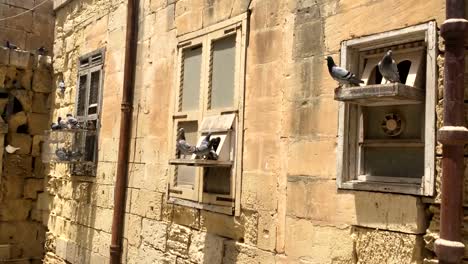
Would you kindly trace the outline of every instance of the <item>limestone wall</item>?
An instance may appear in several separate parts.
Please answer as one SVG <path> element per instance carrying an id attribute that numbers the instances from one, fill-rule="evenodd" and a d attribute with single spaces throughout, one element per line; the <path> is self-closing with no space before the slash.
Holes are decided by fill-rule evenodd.
<path id="1" fill-rule="evenodd" d="M 23 50 L 34 51 L 42 46 L 50 52 L 52 50 L 53 42 L 54 23 L 53 6 L 52 1 L 34 0 L 2 0 L 0 3 L 0 12 L 2 20 L 0 23 L 0 45 L 3 46 L 7 40 L 16 45 Z M 34 11 L 26 12 L 31 9 Z"/>
<path id="2" fill-rule="evenodd" d="M 41 146 L 44 132 L 49 126 L 50 97 L 55 87 L 52 82 L 51 67 L 51 57 L 38 55 L 25 51 L 0 48 L 0 110 L 1 116 L 0 123 L 1 129 L 0 136 L 1 162 L 3 168 L 0 181 L 0 259 L 13 263 L 40 263 L 44 253 L 44 245 L 49 213 L 48 204 L 44 199 L 46 182 L 44 167 L 41 158 Z M 19 149 L 12 153 L 4 152 L 4 148 L 7 144 Z"/>
<path id="3" fill-rule="evenodd" d="M 444 21 L 445 9 L 442 1 L 411 0 L 407 1 L 382 0 L 376 1 L 312 1 L 222 0 L 212 1 L 190 0 L 141 0 L 138 40 L 137 71 L 125 226 L 124 259 L 129 263 L 422 263 L 424 258 L 432 258 L 423 239 L 430 220 L 431 227 L 436 228 L 436 217 L 431 217 L 427 201 L 415 196 L 367 192 L 337 191 L 335 184 L 338 104 L 333 99 L 333 89 L 337 84 L 329 77 L 324 61 L 326 54 L 338 58 L 340 41 L 435 20 L 439 26 Z M 166 190 L 168 181 L 169 137 L 169 99 L 174 88 L 176 36 L 197 30 L 242 13 L 251 10 L 246 70 L 244 145 L 240 216 L 235 217 L 167 203 Z M 59 166 L 51 167 L 48 184 L 51 212 L 45 263 L 103 263 L 108 261 L 118 138 L 120 98 L 122 88 L 126 3 L 118 0 L 79 1 L 75 0 L 62 5 L 57 11 L 53 64 L 56 77 L 62 75 L 68 88 L 64 96 L 55 100 L 55 116 L 73 111 L 77 71 L 77 57 L 101 47 L 106 47 L 101 134 L 99 140 L 99 161 L 97 177 L 71 177 L 66 169 Z"/>

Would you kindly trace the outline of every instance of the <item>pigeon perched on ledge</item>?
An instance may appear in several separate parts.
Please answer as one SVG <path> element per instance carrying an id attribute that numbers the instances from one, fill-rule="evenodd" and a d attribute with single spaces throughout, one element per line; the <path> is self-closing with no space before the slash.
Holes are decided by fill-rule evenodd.
<path id="1" fill-rule="evenodd" d="M 66 129 L 68 127 L 67 123 L 68 122 L 64 120 L 60 117 L 57 118 L 57 123 L 52 123 L 51 125 L 51 129 L 53 130 L 57 130 Z"/>
<path id="2" fill-rule="evenodd" d="M 363 81 L 358 78 L 354 74 L 347 70 L 343 68 L 337 66 L 331 56 L 327 56 L 327 62 L 328 70 L 330 74 L 333 79 L 339 82 L 340 86 L 343 84 L 349 84 L 357 86 L 361 83 L 365 83 Z"/>
<path id="3" fill-rule="evenodd" d="M 181 155 L 183 155 L 185 159 L 185 155 L 190 155 L 194 153 L 195 149 L 195 147 L 191 145 L 186 142 L 185 134 L 185 130 L 182 128 L 180 128 L 177 133 L 176 144 L 176 154 L 177 158 L 180 158 Z"/>
<path id="4" fill-rule="evenodd" d="M 14 50 L 19 48 L 18 47 L 18 46 L 12 43 L 7 40 L 5 46 L 6 48 Z"/>
<path id="5" fill-rule="evenodd" d="M 67 115 L 67 119 L 68 127 L 71 129 L 78 129 L 80 128 L 78 120 L 71 115 L 72 114 L 67 114 L 66 117 Z"/>
<path id="6" fill-rule="evenodd" d="M 398 69 L 397 65 L 395 61 L 392 57 L 392 50 L 388 50 L 382 59 L 378 64 L 378 67 L 380 72 L 385 79 L 393 83 L 398 82 L 400 82 L 400 78 Z"/>

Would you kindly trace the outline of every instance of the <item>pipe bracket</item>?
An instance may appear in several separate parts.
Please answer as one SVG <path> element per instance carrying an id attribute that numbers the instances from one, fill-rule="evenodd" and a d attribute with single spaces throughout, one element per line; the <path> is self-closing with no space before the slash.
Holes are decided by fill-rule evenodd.
<path id="1" fill-rule="evenodd" d="M 122 103 L 121 106 L 121 111 L 124 112 L 130 112 L 132 109 L 132 105 L 129 103 Z"/>
<path id="2" fill-rule="evenodd" d="M 458 241 L 452 241 L 439 238 L 435 241 L 435 251 L 439 260 L 439 261 L 443 261 L 447 263 L 459 263 L 462 258 L 463 258 L 465 245 L 462 243 Z"/>
<path id="3" fill-rule="evenodd" d="M 468 130 L 466 127 L 462 126 L 443 126 L 438 132 L 437 136 L 437 140 L 444 145 L 463 145 L 467 143 L 468 143 Z"/>
<path id="4" fill-rule="evenodd" d="M 453 19 L 448 19 L 441 25 L 440 32 L 441 36 L 446 40 L 455 39 L 464 39 L 464 36 L 467 36 L 468 30 L 468 20 L 460 18 L 451 18 Z"/>

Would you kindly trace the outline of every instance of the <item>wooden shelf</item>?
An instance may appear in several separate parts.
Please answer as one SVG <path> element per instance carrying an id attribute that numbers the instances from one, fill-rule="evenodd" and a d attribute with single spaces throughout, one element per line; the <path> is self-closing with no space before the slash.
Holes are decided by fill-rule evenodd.
<path id="1" fill-rule="evenodd" d="M 402 105 L 407 104 L 418 104 L 424 102 L 425 95 L 423 90 L 410 86 L 399 83 L 388 83 L 390 84 L 367 85 L 367 86 L 344 88 L 339 88 L 335 89 L 334 100 L 361 105 L 366 106 Z"/>
<path id="2" fill-rule="evenodd" d="M 365 147 L 424 147 L 424 143 L 420 140 L 404 139 L 368 139 L 358 143 L 362 146 Z"/>
<path id="3" fill-rule="evenodd" d="M 233 165 L 233 161 L 223 161 L 213 160 L 193 159 L 170 159 L 169 162 L 170 165 L 184 165 L 189 166 L 210 167 L 229 167 Z"/>

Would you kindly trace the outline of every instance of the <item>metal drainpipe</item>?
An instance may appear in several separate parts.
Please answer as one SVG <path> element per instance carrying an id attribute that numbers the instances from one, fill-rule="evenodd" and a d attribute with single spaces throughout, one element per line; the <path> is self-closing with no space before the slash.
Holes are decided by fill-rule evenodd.
<path id="1" fill-rule="evenodd" d="M 116 178 L 114 194 L 114 206 L 112 228 L 112 235 L 110 249 L 110 264 L 120 264 L 122 256 L 122 241 L 124 226 L 124 221 L 126 198 L 126 188 L 128 176 L 128 168 L 132 117 L 133 107 L 132 107 L 134 87 L 137 44 L 138 6 L 139 0 L 128 0 L 127 7 L 126 45 L 125 50 L 125 61 L 124 70 L 123 89 L 121 107 L 120 134 L 119 141 L 119 147 Z"/>
<path id="2" fill-rule="evenodd" d="M 461 241 L 461 230 L 463 214 L 463 188 L 464 166 L 464 146 L 468 141 L 468 130 L 465 126 L 464 95 L 464 73 L 465 63 L 464 40 L 468 27 L 468 22 L 464 17 L 464 0 L 446 0 L 446 20 L 441 27 L 441 35 L 445 41 L 444 89 L 444 125 L 438 132 L 438 141 L 443 144 L 442 168 L 443 173 L 442 178 L 441 195 L 442 199 L 441 204 L 440 237 L 435 243 L 435 251 L 439 259 L 439 264 L 454 264 L 460 262 L 464 254 L 464 245 Z"/>

